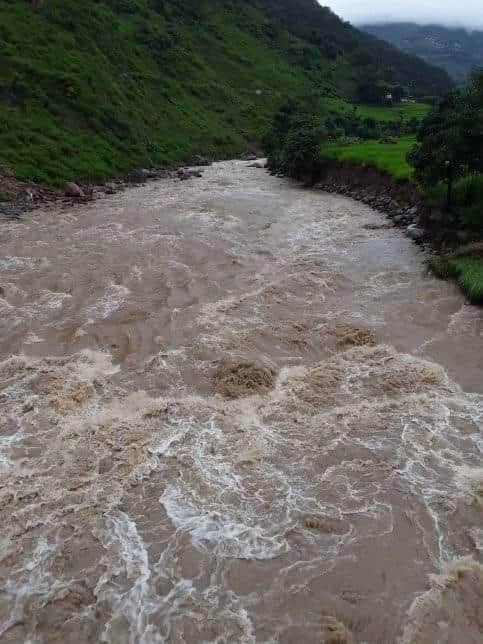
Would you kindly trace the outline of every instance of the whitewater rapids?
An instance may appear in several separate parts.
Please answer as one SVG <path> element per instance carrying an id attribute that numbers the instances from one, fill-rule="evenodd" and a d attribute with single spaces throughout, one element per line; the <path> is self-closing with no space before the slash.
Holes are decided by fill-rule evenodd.
<path id="1" fill-rule="evenodd" d="M 18 221 L 0 221 L 0 642 L 107 644 L 199 643 L 480 644 L 483 640 L 483 311 L 466 305 L 457 288 L 426 275 L 423 253 L 398 230 L 379 226 L 384 216 L 350 199 L 308 190 L 240 162 L 222 162 L 205 169 L 203 179 L 158 181 L 84 206 L 30 213 Z"/>

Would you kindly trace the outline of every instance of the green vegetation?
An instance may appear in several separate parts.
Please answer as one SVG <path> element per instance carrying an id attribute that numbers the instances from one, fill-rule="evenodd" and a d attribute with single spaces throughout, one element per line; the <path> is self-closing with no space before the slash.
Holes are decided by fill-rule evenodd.
<path id="1" fill-rule="evenodd" d="M 386 172 L 399 179 L 408 179 L 412 177 L 412 169 L 406 158 L 415 143 L 411 111 L 406 112 L 407 120 L 389 120 L 385 117 L 393 108 L 362 106 L 348 110 L 343 101 L 332 99 L 318 104 L 314 101 L 302 103 L 287 102 L 274 117 L 272 128 L 265 141 L 265 145 L 271 167 L 282 169 L 292 176 L 309 180 L 314 172 L 314 168 L 319 167 L 323 159 L 330 158 L 357 165 L 369 165 Z M 292 147 L 299 136 L 299 147 L 304 148 L 303 142 L 308 136 L 312 142 L 316 140 L 320 143 L 316 148 L 305 146 L 304 163 L 294 164 L 291 159 L 292 155 L 287 146 L 289 140 Z M 417 106 L 420 114 L 428 111 L 427 106 Z M 379 113 L 384 117 L 380 121 L 371 116 Z M 300 131 L 301 118 L 304 125 Z M 342 106 L 341 111 L 335 111 Z M 306 157 L 311 155 L 311 161 Z"/>
<path id="2" fill-rule="evenodd" d="M 483 304 L 483 260 L 475 257 L 457 257 L 433 255 L 429 260 L 428 265 L 431 271 L 438 277 L 442 279 L 456 279 L 460 287 L 467 296 L 470 302 L 474 304 Z"/>
<path id="3" fill-rule="evenodd" d="M 435 204 L 448 212 L 447 222 L 451 222 L 453 229 L 464 230 L 477 240 L 483 236 L 483 128 L 483 71 L 465 88 L 451 93 L 428 114 L 417 134 L 417 144 L 411 152 L 408 158 L 413 167 L 416 179 L 431 198 Z"/>
<path id="4" fill-rule="evenodd" d="M 408 157 L 415 170 L 415 176 L 433 204 L 446 212 L 439 233 L 442 242 L 463 236 L 474 241 L 473 249 L 478 249 L 479 256 L 468 256 L 467 249 L 448 255 L 436 256 L 431 259 L 429 266 L 434 273 L 443 278 L 455 278 L 472 303 L 483 304 L 483 250 L 479 241 L 483 239 L 483 131 L 481 125 L 483 121 L 483 72 L 475 76 L 466 88 L 450 94 L 428 114 L 418 132 L 416 145 Z"/>
<path id="5" fill-rule="evenodd" d="M 400 84 L 416 95 L 446 91 L 451 86 L 447 75 L 346 24 L 313 0 L 146 0 L 3 0 L 0 6 L 0 162 L 12 168 L 17 178 L 56 184 L 71 179 L 94 179 L 127 172 L 135 167 L 176 162 L 200 153 L 221 157 L 234 155 L 260 142 L 270 125 L 273 114 L 285 97 L 311 95 L 353 100 L 363 79 L 370 77 L 372 83 Z"/>
<path id="6" fill-rule="evenodd" d="M 337 159 L 344 162 L 361 165 L 370 165 L 388 173 L 399 179 L 406 179 L 411 177 L 412 173 L 412 169 L 407 161 L 407 154 L 412 148 L 415 142 L 414 137 L 406 136 L 395 139 L 394 143 L 384 143 L 372 140 L 358 142 L 351 144 L 339 144 L 335 143 L 324 146 L 322 153 L 325 157 Z"/>
<path id="7" fill-rule="evenodd" d="M 353 104 L 342 99 L 332 98 L 326 98 L 322 103 L 329 109 L 341 113 L 354 113 L 361 118 L 371 118 L 379 122 L 400 121 L 407 123 L 415 119 L 419 122 L 427 115 L 431 108 L 430 105 L 423 103 L 398 103 L 393 106 Z"/>

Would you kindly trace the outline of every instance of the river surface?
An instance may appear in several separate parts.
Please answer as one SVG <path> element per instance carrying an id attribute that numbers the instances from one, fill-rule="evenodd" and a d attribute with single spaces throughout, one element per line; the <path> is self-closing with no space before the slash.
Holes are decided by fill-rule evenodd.
<path id="1" fill-rule="evenodd" d="M 184 643 L 477 644 L 483 642 L 483 310 L 467 306 L 455 286 L 425 275 L 423 252 L 371 208 L 346 198 L 305 189 L 241 162 L 223 162 L 206 169 L 202 179 L 158 181 L 84 206 L 27 214 L 19 221 L 0 221 L 0 641 L 32 643 Z"/>

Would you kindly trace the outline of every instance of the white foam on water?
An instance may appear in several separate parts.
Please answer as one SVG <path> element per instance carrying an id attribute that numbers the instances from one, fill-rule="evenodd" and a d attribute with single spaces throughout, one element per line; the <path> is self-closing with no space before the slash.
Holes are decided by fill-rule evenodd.
<path id="1" fill-rule="evenodd" d="M 27 344 L 36 344 L 44 342 L 44 339 L 38 336 L 37 334 L 33 333 L 29 333 L 25 340 L 26 345 Z"/>
<path id="2" fill-rule="evenodd" d="M 450 316 L 448 326 L 448 332 L 452 335 L 464 335 L 477 336 L 478 334 L 483 334 L 483 329 L 481 325 L 482 316 L 481 313 L 481 309 L 475 306 L 463 305 L 461 308 Z"/>
<path id="3" fill-rule="evenodd" d="M 122 307 L 122 306 L 128 299 L 131 293 L 130 289 L 123 285 L 111 282 L 106 289 L 104 293 L 87 311 L 87 315 L 92 316 L 96 319 L 99 318 L 103 319 L 107 318 Z"/>
<path id="4" fill-rule="evenodd" d="M 83 217 L 64 217 L 79 226 L 92 215 L 126 220 L 73 231 L 75 250 L 109 264 L 109 275 L 123 275 L 129 285 L 160 276 L 179 309 L 155 303 L 151 322 L 140 333 L 163 348 L 135 368 L 114 366 L 110 355 L 91 350 L 56 359 L 16 356 L 0 364 L 0 377 L 11 423 L 4 435 L 5 473 L 5 540 L 0 543 L 2 553 L 19 548 L 8 561 L 11 614 L 25 631 L 25 641 L 39 642 L 51 632 L 41 632 L 53 590 L 63 588 L 74 574 L 90 585 L 85 604 L 55 606 L 72 625 L 82 611 L 100 631 L 94 638 L 114 644 L 197 641 L 221 644 L 290 641 L 285 629 L 314 628 L 340 571 L 354 591 L 354 603 L 336 598 L 361 629 L 374 613 L 382 622 L 407 603 L 406 586 L 415 592 L 420 563 L 428 568 L 453 557 L 461 542 L 451 521 L 463 509 L 465 548 L 481 548 L 481 526 L 477 523 L 482 441 L 483 399 L 463 393 L 436 364 L 399 353 L 390 347 L 359 347 L 321 359 L 330 330 L 343 316 L 364 326 L 376 320 L 384 324 L 385 306 L 378 292 L 404 291 L 411 272 L 412 252 L 393 269 L 386 254 L 374 271 L 360 289 L 352 266 L 372 233 L 354 234 L 354 221 L 360 207 L 349 201 L 319 203 L 320 195 L 297 189 L 295 200 L 274 214 L 272 199 L 282 198 L 274 185 L 272 194 L 262 182 L 233 200 L 233 189 L 243 185 L 244 176 L 220 177 L 216 166 L 199 185 L 188 186 L 180 198 L 179 187 L 146 187 L 148 216 L 139 205 L 139 194 L 125 193 L 105 212 L 83 211 Z M 282 364 L 297 360 L 302 364 L 281 369 L 273 389 L 231 401 L 212 394 L 211 359 L 262 349 L 263 358 L 277 363 L 281 342 L 295 319 L 314 336 L 314 353 L 297 346 Z M 395 596 L 388 597 L 387 587 L 367 591 L 359 572 L 381 544 L 398 549 L 405 502 L 414 514 L 407 521 L 408 579 L 387 577 Z M 200 243 L 223 257 L 240 257 L 240 270 L 223 290 L 223 275 L 203 257 L 202 276 L 210 281 L 199 286 L 196 261 L 190 264 L 190 244 Z M 130 298 L 127 286 L 103 283 L 104 274 L 92 283 L 100 297 L 87 312 L 92 322 L 106 319 Z M 42 307 L 21 310 L 20 316 L 51 316 L 48 340 L 62 311 L 56 300 L 60 270 L 51 282 L 43 281 L 34 294 Z M 239 218 L 241 200 L 255 197 L 271 202 L 273 223 L 269 233 L 260 233 L 258 208 Z M 199 206 L 200 190 L 232 200 L 224 210 Z M 218 301 L 183 304 L 183 292 L 198 289 Z M 172 328 L 162 339 L 166 308 L 170 308 Z M 457 328 L 469 333 L 480 327 L 472 321 Z M 106 240 L 113 240 L 114 253 L 103 254 Z M 179 330 L 180 348 L 169 338 Z M 169 391 L 165 397 L 150 396 L 150 392 Z M 157 254 L 143 254 L 154 243 Z M 236 175 L 237 163 L 226 165 Z"/>
<path id="5" fill-rule="evenodd" d="M 57 310 L 61 310 L 64 306 L 66 300 L 72 299 L 72 295 L 68 293 L 58 292 L 53 292 L 48 290 L 44 290 L 39 293 L 39 298 L 36 303 L 41 306 L 45 306 L 51 309 Z"/>
<path id="6" fill-rule="evenodd" d="M 0 259 L 0 270 L 11 271 L 19 271 L 32 270 L 35 266 L 35 259 L 28 257 L 23 257 L 11 256 Z"/>
<path id="7" fill-rule="evenodd" d="M 15 576 L 5 579 L 3 586 L 3 592 L 11 598 L 11 607 L 8 619 L 0 624 L 0 638 L 4 635 L 15 625 L 23 621 L 25 608 L 32 596 L 40 596 L 46 599 L 55 592 L 64 587 L 64 584 L 54 577 L 51 570 L 51 556 L 56 550 L 59 544 L 49 543 L 42 535 L 38 540 L 28 562 L 21 568 L 17 570 Z"/>
<path id="8" fill-rule="evenodd" d="M 201 425 L 187 422 L 181 434 L 177 435 L 176 440 L 165 447 L 165 455 L 177 455 L 180 446 L 178 440 L 190 433 L 196 436 L 189 453 L 190 459 L 189 468 L 184 470 L 178 480 L 172 483 L 168 481 L 160 501 L 176 528 L 185 530 L 200 547 L 208 547 L 216 556 L 249 559 L 270 559 L 288 551 L 289 547 L 285 536 L 286 526 L 262 522 L 258 506 L 262 500 L 248 498 L 243 475 L 239 473 L 233 463 L 226 459 L 226 455 L 213 454 L 213 442 L 223 441 L 223 432 L 213 419 Z M 267 477 L 277 478 L 275 472 L 268 472 Z M 279 478 L 280 490 L 287 483 Z M 239 461 L 240 455 L 235 455 L 235 464 Z"/>
<path id="9" fill-rule="evenodd" d="M 105 559 L 106 572 L 99 578 L 94 591 L 99 601 L 107 602 L 111 606 L 112 614 L 101 637 L 101 641 L 110 642 L 126 641 L 130 644 L 159 644 L 164 641 L 148 622 L 149 616 L 154 607 L 150 602 L 154 601 L 150 584 L 151 572 L 146 548 L 135 523 L 128 515 L 120 511 L 113 511 L 105 517 L 105 527 L 96 533 L 107 553 Z M 122 636 L 118 630 L 120 626 L 115 622 L 127 623 L 128 637 Z M 126 589 L 120 588 L 115 579 L 123 574 L 127 579 Z"/>

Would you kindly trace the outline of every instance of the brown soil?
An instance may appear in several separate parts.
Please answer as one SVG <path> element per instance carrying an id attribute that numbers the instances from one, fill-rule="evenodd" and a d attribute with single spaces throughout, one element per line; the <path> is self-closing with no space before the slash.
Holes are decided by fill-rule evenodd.
<path id="1" fill-rule="evenodd" d="M 483 241 L 479 242 L 474 242 L 460 247 L 454 251 L 453 256 L 455 257 L 468 256 L 483 259 Z"/>

